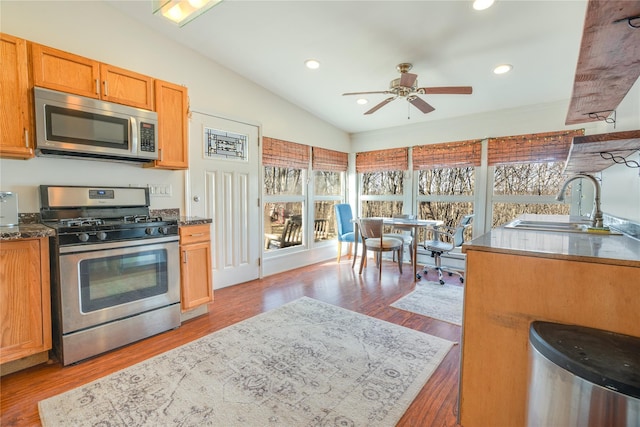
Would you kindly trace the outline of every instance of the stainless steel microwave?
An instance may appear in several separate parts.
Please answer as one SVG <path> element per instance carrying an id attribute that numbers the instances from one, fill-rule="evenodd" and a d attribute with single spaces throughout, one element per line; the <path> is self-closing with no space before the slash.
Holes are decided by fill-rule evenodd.
<path id="1" fill-rule="evenodd" d="M 35 87 L 34 98 L 36 129 L 36 154 L 42 156 L 53 156 L 76 157 L 121 161 L 148 162 L 158 159 L 158 118 L 155 112 L 61 92 Z"/>

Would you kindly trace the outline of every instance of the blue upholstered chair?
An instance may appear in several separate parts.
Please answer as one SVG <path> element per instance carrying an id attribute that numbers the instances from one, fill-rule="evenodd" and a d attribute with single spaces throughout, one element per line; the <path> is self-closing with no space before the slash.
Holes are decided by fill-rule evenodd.
<path id="1" fill-rule="evenodd" d="M 354 225 L 352 221 L 353 217 L 351 206 L 348 204 L 336 204 L 334 206 L 337 225 L 337 233 L 338 247 L 337 262 L 340 262 L 342 251 L 342 242 L 348 242 L 348 253 L 349 259 L 352 255 L 353 245 L 355 241 Z M 358 236 L 359 241 L 360 241 L 360 237 Z"/>

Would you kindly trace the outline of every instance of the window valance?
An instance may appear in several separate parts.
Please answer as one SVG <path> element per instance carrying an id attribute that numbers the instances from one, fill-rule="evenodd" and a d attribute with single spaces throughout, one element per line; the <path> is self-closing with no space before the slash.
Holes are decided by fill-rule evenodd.
<path id="1" fill-rule="evenodd" d="M 413 170 L 417 170 L 432 169 L 448 167 L 473 167 L 480 166 L 481 162 L 481 139 L 473 140 L 415 146 L 413 147 L 412 154 Z"/>
<path id="2" fill-rule="evenodd" d="M 312 167 L 314 170 L 327 171 L 347 171 L 348 167 L 348 154 L 342 152 L 316 147 L 312 147 Z"/>
<path id="3" fill-rule="evenodd" d="M 499 165 L 506 165 L 520 163 L 542 163 L 547 162 L 566 161 L 573 137 L 584 135 L 584 129 L 574 130 L 542 133 L 503 137 L 489 138 L 488 143 L 488 163 L 490 166 Z"/>
<path id="4" fill-rule="evenodd" d="M 365 152 L 356 153 L 356 172 L 359 173 L 384 171 L 397 170 L 408 170 L 408 147 L 403 148 L 398 148 Z"/>
<path id="5" fill-rule="evenodd" d="M 262 160 L 264 166 L 269 166 L 304 169 L 309 167 L 310 153 L 309 146 L 292 142 L 277 139 L 268 137 L 263 137 L 263 147 Z"/>

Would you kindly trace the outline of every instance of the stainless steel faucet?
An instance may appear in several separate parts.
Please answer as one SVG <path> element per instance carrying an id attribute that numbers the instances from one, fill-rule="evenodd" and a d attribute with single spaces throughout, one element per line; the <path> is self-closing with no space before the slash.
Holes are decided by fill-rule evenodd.
<path id="1" fill-rule="evenodd" d="M 601 200 L 600 202 L 601 189 L 600 185 L 596 178 L 591 175 L 580 173 L 568 178 L 563 184 L 561 189 L 557 195 L 555 200 L 563 201 L 565 195 L 566 189 L 570 182 L 582 178 L 590 180 L 593 184 L 595 189 L 593 209 L 591 215 L 591 226 L 595 228 L 603 228 L 603 213 L 601 210 Z"/>

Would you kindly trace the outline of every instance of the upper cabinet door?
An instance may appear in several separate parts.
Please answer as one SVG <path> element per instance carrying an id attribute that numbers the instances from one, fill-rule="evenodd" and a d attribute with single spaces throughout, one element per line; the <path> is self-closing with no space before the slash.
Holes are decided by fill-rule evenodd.
<path id="1" fill-rule="evenodd" d="M 34 85 L 42 87 L 92 98 L 100 98 L 99 70 L 100 64 L 96 61 L 56 49 L 33 43 L 32 48 L 32 57 Z"/>
<path id="2" fill-rule="evenodd" d="M 130 106 L 149 110 L 153 110 L 153 81 L 151 77 L 99 62 L 80 56 L 38 44 L 32 44 L 33 77 L 35 86 L 42 87 L 87 97 L 100 99 Z"/>
<path id="3" fill-rule="evenodd" d="M 188 169 L 188 103 L 187 88 L 179 85 L 155 79 L 155 109 L 158 115 L 159 130 L 158 134 L 159 142 L 159 159 L 155 163 L 155 167 L 167 169 Z"/>
<path id="4" fill-rule="evenodd" d="M 29 76 L 27 46 L 27 40 L 0 33 L 0 80 L 0 115 L 1 119 L 0 130 L 0 157 L 26 159 L 34 157 L 33 133 L 31 104 L 30 99 L 31 82 Z"/>
<path id="5" fill-rule="evenodd" d="M 153 110 L 153 80 L 151 77 L 106 64 L 100 64 L 100 70 L 102 87 L 101 89 L 102 99 L 108 101 L 127 105 L 149 110 Z"/>

